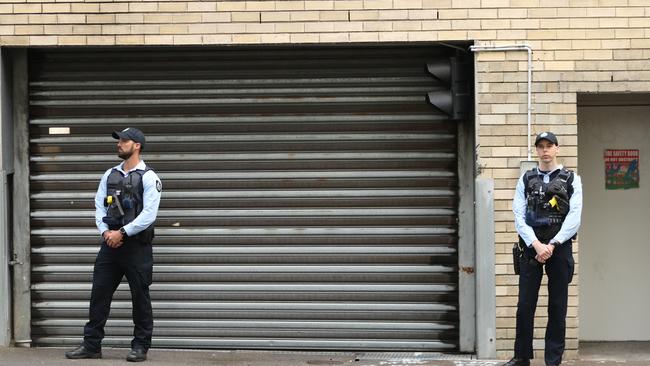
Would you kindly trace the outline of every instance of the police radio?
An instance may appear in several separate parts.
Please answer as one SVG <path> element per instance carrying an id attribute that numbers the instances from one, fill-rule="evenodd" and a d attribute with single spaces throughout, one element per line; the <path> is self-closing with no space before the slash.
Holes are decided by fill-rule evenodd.
<path id="1" fill-rule="evenodd" d="M 121 202 L 124 209 L 129 210 L 135 207 L 133 196 L 132 188 L 133 188 L 132 184 L 130 180 L 132 176 L 129 176 L 129 182 L 125 183 L 123 189 L 124 187 L 124 193 L 122 198 L 122 202 Z"/>

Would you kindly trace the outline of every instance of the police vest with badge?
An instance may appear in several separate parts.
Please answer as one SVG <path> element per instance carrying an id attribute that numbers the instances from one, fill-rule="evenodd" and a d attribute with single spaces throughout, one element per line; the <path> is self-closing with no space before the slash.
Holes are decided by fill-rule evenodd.
<path id="1" fill-rule="evenodd" d="M 104 205 L 107 209 L 107 215 L 101 220 L 108 225 L 110 230 L 120 230 L 124 226 L 130 223 L 142 212 L 144 204 L 143 199 L 144 192 L 143 177 L 152 168 L 146 167 L 144 170 L 138 169 L 131 171 L 125 176 L 116 168 L 113 168 L 106 180 L 107 190 Z M 154 224 L 132 237 L 143 243 L 149 244 L 153 241 L 154 235 Z M 160 184 L 158 180 L 156 184 Z"/>
<path id="2" fill-rule="evenodd" d="M 559 232 L 566 217 L 570 209 L 569 201 L 573 192 L 572 186 L 574 175 L 572 171 L 562 168 L 551 173 L 549 182 L 545 183 L 537 168 L 533 168 L 525 173 L 523 177 L 523 181 L 525 189 L 526 203 L 526 213 L 525 218 L 526 224 L 532 227 L 538 240 L 544 243 L 548 243 Z"/>

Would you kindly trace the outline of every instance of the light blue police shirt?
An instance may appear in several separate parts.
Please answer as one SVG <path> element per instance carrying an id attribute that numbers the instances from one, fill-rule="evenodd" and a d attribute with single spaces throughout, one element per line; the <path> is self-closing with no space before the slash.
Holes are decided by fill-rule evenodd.
<path id="1" fill-rule="evenodd" d="M 162 187 L 160 180 L 154 171 L 149 170 L 142 176 L 143 190 L 143 209 L 139 215 L 130 223 L 123 227 L 129 237 L 135 235 L 149 227 L 156 219 L 160 202 Z M 109 229 L 107 224 L 101 220 L 107 215 L 107 207 L 104 206 L 104 200 L 107 190 L 107 179 L 113 169 L 117 169 L 123 176 L 127 176 L 127 172 L 122 169 L 123 163 L 115 167 L 107 170 L 104 174 L 100 182 L 95 198 L 95 202 L 96 214 L 95 212 L 96 225 L 101 235 L 104 232 Z M 141 160 L 130 172 L 136 170 L 146 170 L 146 164 Z"/>
<path id="2" fill-rule="evenodd" d="M 562 225 L 560 230 L 550 242 L 558 244 L 564 243 L 576 234 L 580 225 L 582 206 L 582 186 L 580 176 L 574 173 L 574 178 L 572 183 L 573 193 L 569 201 L 570 209 Z M 516 191 L 513 202 L 513 210 L 516 230 L 529 248 L 537 238 L 532 227 L 526 224 L 525 219 L 526 210 L 527 202 L 526 204 L 525 190 L 523 178 L 525 173 L 519 179 L 516 187 Z M 536 168 L 538 174 L 542 176 L 544 183 L 549 183 L 551 174 L 554 172 L 563 168 L 560 164 L 556 169 L 551 172 L 545 173 L 541 172 Z"/>

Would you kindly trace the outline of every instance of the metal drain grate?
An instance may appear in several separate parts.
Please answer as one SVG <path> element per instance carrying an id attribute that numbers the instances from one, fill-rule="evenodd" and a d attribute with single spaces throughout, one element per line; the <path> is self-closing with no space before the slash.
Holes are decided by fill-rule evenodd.
<path id="1" fill-rule="evenodd" d="M 357 358 L 361 360 L 415 360 L 419 361 L 436 360 L 457 360 L 466 361 L 474 359 L 472 354 L 457 354 L 422 352 L 371 352 L 369 353 L 361 353 L 357 354 Z"/>
<path id="2" fill-rule="evenodd" d="M 249 353 L 263 353 L 277 355 L 281 355 L 304 356 L 309 357 L 322 356 L 355 358 L 359 354 L 355 352 L 345 351 L 301 351 L 279 350 L 239 350 L 234 352 Z"/>
<path id="3" fill-rule="evenodd" d="M 471 354 L 457 354 L 430 352 L 362 352 L 328 351 L 298 351 L 278 350 L 274 351 L 264 350 L 247 350 L 245 351 L 233 351 L 237 353 L 285 355 L 294 358 L 299 358 L 304 360 L 307 365 L 324 366 L 350 365 L 352 361 L 364 361 L 379 365 L 388 366 L 392 365 L 396 366 L 407 365 L 438 365 L 438 361 L 447 366 L 501 366 L 505 361 L 493 360 L 477 360 L 475 355 Z"/>

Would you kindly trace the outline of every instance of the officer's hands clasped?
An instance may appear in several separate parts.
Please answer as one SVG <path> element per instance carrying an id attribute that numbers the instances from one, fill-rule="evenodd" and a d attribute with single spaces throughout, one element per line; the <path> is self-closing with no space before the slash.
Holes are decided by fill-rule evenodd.
<path id="1" fill-rule="evenodd" d="M 127 214 L 130 214 L 130 217 L 135 216 L 134 213 L 135 205 L 131 194 L 132 186 L 127 183 L 123 191 L 120 189 L 115 190 L 114 194 L 108 195 L 104 198 L 104 206 L 107 207 L 107 215 L 101 220 L 108 225 L 109 229 L 102 234 L 104 240 L 109 247 L 114 248 L 118 248 L 124 244 L 124 236 L 118 229 L 124 225 Z"/>
<path id="2" fill-rule="evenodd" d="M 539 241 L 540 240 L 535 240 L 532 245 L 536 252 L 535 260 L 543 264 L 549 259 L 550 259 L 553 253 L 555 246 L 550 244 L 545 244 Z"/>
<path id="3" fill-rule="evenodd" d="M 114 248 L 118 248 L 123 245 L 124 241 L 123 235 L 117 230 L 108 230 L 103 233 L 103 236 L 104 240 L 109 247 Z"/>

